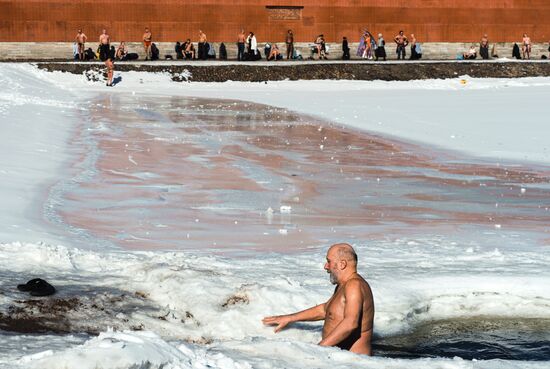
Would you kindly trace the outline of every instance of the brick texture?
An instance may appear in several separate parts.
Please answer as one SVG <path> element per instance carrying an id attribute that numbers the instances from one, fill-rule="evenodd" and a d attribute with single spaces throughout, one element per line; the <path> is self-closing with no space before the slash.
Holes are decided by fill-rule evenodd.
<path id="1" fill-rule="evenodd" d="M 517 42 L 526 31 L 535 42 L 548 42 L 550 38 L 550 0 L 313 0 L 203 0 L 160 0 L 149 2 L 138 0 L 0 0 L 0 42 L 54 42 L 73 41 L 78 28 L 82 28 L 91 40 L 96 40 L 102 29 L 106 28 L 115 41 L 140 41 L 145 26 L 151 27 L 155 42 L 174 42 L 179 39 L 189 38 L 196 40 L 199 28 L 204 30 L 211 41 L 235 41 L 238 30 L 254 31 L 260 39 L 276 42 L 282 42 L 287 29 L 293 28 L 297 42 L 311 42 L 317 34 L 323 33 L 329 42 L 337 42 L 345 35 L 351 40 L 357 39 L 361 31 L 366 28 L 375 33 L 381 32 L 390 40 L 401 28 L 408 34 L 415 33 L 419 39 L 428 42 L 477 42 L 483 33 L 487 33 L 493 42 Z"/>

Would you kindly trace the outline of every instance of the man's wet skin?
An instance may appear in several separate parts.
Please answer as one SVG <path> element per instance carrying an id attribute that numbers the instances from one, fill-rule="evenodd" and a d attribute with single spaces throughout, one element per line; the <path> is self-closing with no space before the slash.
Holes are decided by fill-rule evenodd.
<path id="1" fill-rule="evenodd" d="M 357 257 L 354 250 L 349 244 L 342 243 L 331 246 L 327 253 L 324 269 L 330 274 L 330 280 L 336 287 L 334 294 L 327 302 L 293 314 L 267 317 L 263 319 L 263 324 L 276 326 L 275 332 L 278 332 L 292 322 L 324 320 L 322 339 L 318 344 L 322 346 L 336 346 L 355 353 L 371 355 L 371 344 L 373 328 L 374 310 L 374 303 L 371 289 L 369 285 L 357 272 Z"/>
<path id="2" fill-rule="evenodd" d="M 372 292 L 369 285 L 357 272 L 357 263 L 353 249 L 347 244 L 338 244 L 331 247 L 328 252 L 325 268 L 330 275 L 331 282 L 337 286 L 333 295 L 327 302 L 325 307 L 326 315 L 323 330 L 323 343 L 332 346 L 332 342 L 338 342 L 336 346 L 356 353 L 371 354 L 371 342 L 373 329 L 374 307 Z M 339 326 L 344 323 L 346 318 L 350 321 L 351 327 L 355 327 L 342 341 L 341 336 L 346 335 L 346 329 L 341 333 L 335 331 L 343 329 Z M 348 315 L 352 314 L 352 320 Z"/>

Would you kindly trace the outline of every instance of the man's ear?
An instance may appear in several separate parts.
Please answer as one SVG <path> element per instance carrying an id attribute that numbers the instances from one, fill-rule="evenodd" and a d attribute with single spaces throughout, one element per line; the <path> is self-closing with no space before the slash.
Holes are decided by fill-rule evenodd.
<path id="1" fill-rule="evenodd" d="M 344 270 L 347 266 L 347 261 L 345 260 L 340 260 L 339 265 L 341 270 Z"/>

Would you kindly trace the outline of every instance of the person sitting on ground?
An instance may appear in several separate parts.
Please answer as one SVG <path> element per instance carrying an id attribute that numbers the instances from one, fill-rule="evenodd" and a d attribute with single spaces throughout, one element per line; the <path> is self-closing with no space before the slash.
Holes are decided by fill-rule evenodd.
<path id="1" fill-rule="evenodd" d="M 188 38 L 184 44 L 183 51 L 186 59 L 195 59 L 196 53 L 196 51 L 193 42 Z"/>
<path id="2" fill-rule="evenodd" d="M 116 55 L 115 56 L 117 60 L 125 60 L 126 56 L 128 53 L 126 46 L 124 41 L 121 41 L 116 51 Z"/>
<path id="3" fill-rule="evenodd" d="M 313 56 L 316 52 L 319 56 L 319 60 L 322 59 L 327 59 L 326 54 L 325 56 L 326 48 L 324 36 L 323 34 L 320 34 L 316 39 L 314 43 L 314 47 L 312 48 L 312 52 L 311 59 L 313 59 Z"/>
<path id="4" fill-rule="evenodd" d="M 475 45 L 472 45 L 468 51 L 463 53 L 463 58 L 467 60 L 469 60 L 476 59 L 477 55 L 477 53 Z"/>
<path id="5" fill-rule="evenodd" d="M 359 354 L 372 355 L 371 342 L 373 335 L 373 322 L 375 311 L 372 291 L 368 283 L 357 271 L 357 255 L 352 247 L 348 244 L 343 243 L 332 245 L 328 251 L 324 268 L 330 276 L 330 282 L 336 286 L 333 295 L 327 302 L 293 314 L 265 317 L 262 322 L 266 325 L 276 326 L 275 333 L 294 322 L 303 321 L 313 321 L 324 320 L 322 339 L 318 344 L 322 346 L 335 346 Z"/>
<path id="6" fill-rule="evenodd" d="M 93 48 L 87 48 L 85 52 L 85 60 L 93 60 L 97 59 L 97 54 L 91 49 Z"/>
<path id="7" fill-rule="evenodd" d="M 531 47 L 531 42 L 530 37 L 528 37 L 526 33 L 523 34 L 522 45 L 522 58 L 525 59 L 530 59 Z"/>
<path id="8" fill-rule="evenodd" d="M 479 52 L 482 59 L 489 59 L 489 43 L 487 34 L 484 34 L 480 42 L 480 47 Z"/>
<path id="9" fill-rule="evenodd" d="M 280 58 L 281 53 L 277 45 L 278 44 L 272 44 L 271 47 L 270 52 L 267 58 L 267 60 L 276 60 L 279 58 Z"/>

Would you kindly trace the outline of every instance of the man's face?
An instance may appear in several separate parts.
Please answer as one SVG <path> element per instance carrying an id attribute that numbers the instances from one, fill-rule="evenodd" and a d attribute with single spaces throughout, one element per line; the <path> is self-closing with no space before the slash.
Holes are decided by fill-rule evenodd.
<path id="1" fill-rule="evenodd" d="M 326 257 L 326 262 L 324 266 L 324 268 L 329 274 L 330 278 L 330 282 L 334 285 L 338 283 L 339 270 L 338 266 L 339 264 L 339 260 L 334 250 L 329 250 Z"/>

